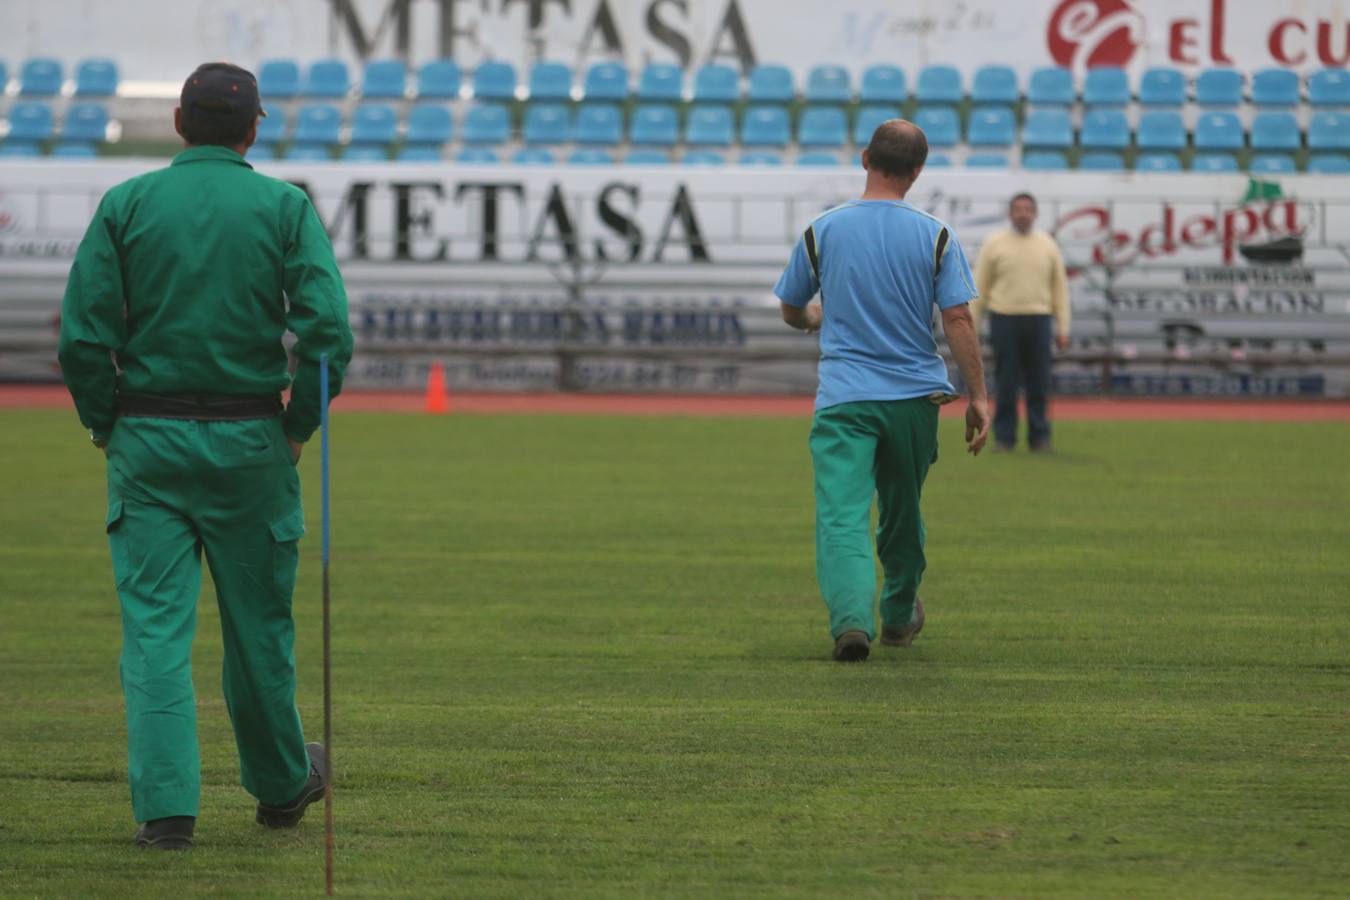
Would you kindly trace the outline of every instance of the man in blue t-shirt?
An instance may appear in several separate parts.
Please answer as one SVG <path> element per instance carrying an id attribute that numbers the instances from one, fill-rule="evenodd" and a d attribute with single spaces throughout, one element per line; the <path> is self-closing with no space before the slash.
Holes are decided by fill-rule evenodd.
<path id="1" fill-rule="evenodd" d="M 898 118 L 879 125 L 861 159 L 868 176 L 863 197 L 820 214 L 805 231 L 775 289 L 786 323 L 807 332 L 820 331 L 819 387 L 809 444 L 815 470 L 817 577 L 829 612 L 836 661 L 865 661 L 875 635 L 875 566 L 869 532 L 873 494 L 879 503 L 876 549 L 885 574 L 881 600 L 882 644 L 907 647 L 924 624 L 924 609 L 916 594 L 926 565 L 920 495 L 929 466 L 936 461 L 938 408 L 956 397 L 933 334 L 932 307 L 940 308 L 946 339 L 970 393 L 965 434 L 969 452 L 977 455 L 987 439 L 990 421 L 979 343 L 968 304 L 977 297 L 968 263 L 958 242 L 944 223 L 904 201 L 927 160 L 927 142 L 921 128 Z M 820 304 L 809 304 L 819 291 Z"/>

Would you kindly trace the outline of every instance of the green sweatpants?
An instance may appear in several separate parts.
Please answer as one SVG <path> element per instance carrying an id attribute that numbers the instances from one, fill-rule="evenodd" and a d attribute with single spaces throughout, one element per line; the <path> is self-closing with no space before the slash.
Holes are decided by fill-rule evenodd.
<path id="1" fill-rule="evenodd" d="M 300 793 L 309 771 L 295 695 L 294 628 L 291 605 L 297 565 L 297 542 L 304 532 L 299 480 L 279 418 L 223 422 L 121 417 L 114 427 L 107 451 L 109 492 L 107 528 L 122 615 L 123 645 L 120 669 L 128 722 L 129 776 L 135 818 L 140 821 L 199 814 L 200 771 L 191 662 L 203 550 L 217 591 L 224 643 L 223 688 L 239 751 L 243 786 L 263 804 L 284 805 Z"/>
<path id="2" fill-rule="evenodd" d="M 884 577 L 880 607 L 883 627 L 899 628 L 909 623 L 914 615 L 916 594 L 925 568 L 923 519 L 920 510 L 921 489 L 930 465 L 937 460 L 938 407 L 925 397 L 910 400 L 853 402 L 817 410 L 809 439 L 815 473 L 817 578 L 830 615 L 831 634 L 836 639 L 846 631 L 861 630 L 874 640 L 877 633 L 875 619 L 876 571 L 869 524 L 873 497 L 877 498 L 879 518 L 874 541 Z"/>

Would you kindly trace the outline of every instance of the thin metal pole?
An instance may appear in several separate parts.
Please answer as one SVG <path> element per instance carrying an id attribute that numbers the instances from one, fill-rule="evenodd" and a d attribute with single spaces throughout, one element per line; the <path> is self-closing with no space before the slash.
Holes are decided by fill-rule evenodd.
<path id="1" fill-rule="evenodd" d="M 322 645 L 323 667 L 323 741 L 328 763 L 328 771 L 325 786 L 325 875 L 327 896 L 333 896 L 334 829 L 333 822 L 332 785 L 335 770 L 333 764 L 330 618 L 330 576 L 329 572 L 330 548 L 329 427 L 329 373 L 326 353 L 320 358 L 321 446 L 322 546 Z"/>

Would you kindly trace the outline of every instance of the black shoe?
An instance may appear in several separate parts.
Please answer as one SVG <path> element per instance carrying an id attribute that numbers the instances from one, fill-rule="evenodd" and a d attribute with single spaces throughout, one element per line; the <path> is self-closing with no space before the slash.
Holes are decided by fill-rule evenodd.
<path id="1" fill-rule="evenodd" d="M 274 807 L 258 803 L 255 820 L 259 824 L 274 828 L 292 827 L 298 824 L 303 817 L 307 806 L 323 798 L 329 777 L 328 761 L 326 751 L 321 743 L 308 743 L 305 748 L 310 762 L 310 772 L 308 780 L 299 795 L 292 801 L 284 806 Z"/>
<path id="2" fill-rule="evenodd" d="M 175 816 L 151 820 L 141 825 L 134 838 L 136 847 L 166 850 L 190 850 L 194 844 L 193 837 L 195 817 L 187 816 Z"/>
<path id="3" fill-rule="evenodd" d="M 925 620 L 925 614 L 922 600 L 916 597 L 914 614 L 910 623 L 900 628 L 883 627 L 881 638 L 881 643 L 886 646 L 898 647 L 899 646 L 908 647 L 923 628 Z"/>
<path id="4" fill-rule="evenodd" d="M 866 634 L 859 630 L 851 630 L 845 632 L 836 640 L 833 653 L 833 660 L 841 662 L 851 662 L 866 661 L 870 652 L 870 640 Z"/>

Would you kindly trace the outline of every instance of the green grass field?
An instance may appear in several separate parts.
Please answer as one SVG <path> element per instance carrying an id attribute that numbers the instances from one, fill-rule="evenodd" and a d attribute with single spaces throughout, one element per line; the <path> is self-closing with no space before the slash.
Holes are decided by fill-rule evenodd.
<path id="1" fill-rule="evenodd" d="M 910 650 L 877 649 L 866 665 L 834 665 L 813 575 L 811 483 L 804 420 L 344 416 L 335 420 L 334 547 L 338 890 L 343 896 L 1140 896 L 1281 897 L 1343 894 L 1350 881 L 1350 432 L 1348 424 L 1062 423 L 1057 457 L 964 456 L 951 420 L 925 496 L 929 530 L 928 627 Z M 196 851 L 172 855 L 132 849 L 117 658 L 121 633 L 105 541 L 103 467 L 70 412 L 1 412 L 0 440 L 0 894 L 49 897 L 321 894 L 322 814 L 283 834 L 253 825 L 219 689 L 220 633 L 209 581 L 202 603 L 196 661 L 205 780 Z M 302 713 L 313 736 L 320 732 L 318 455 L 302 461 L 310 519 L 297 598 Z"/>

